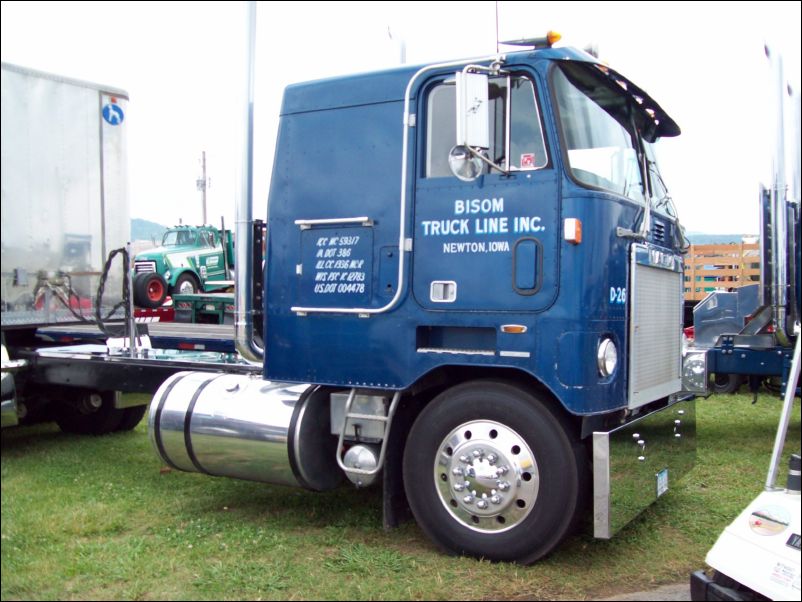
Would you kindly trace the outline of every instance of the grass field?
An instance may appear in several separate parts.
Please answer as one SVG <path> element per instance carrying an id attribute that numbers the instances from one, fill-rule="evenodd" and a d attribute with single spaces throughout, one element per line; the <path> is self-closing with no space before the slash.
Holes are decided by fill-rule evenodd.
<path id="1" fill-rule="evenodd" d="M 718 396 L 698 402 L 698 458 L 696 468 L 611 541 L 595 540 L 588 534 L 572 536 L 552 555 L 531 568 L 441 555 L 412 522 L 387 533 L 381 528 L 381 491 L 344 488 L 326 494 L 165 470 L 151 448 L 144 421 L 133 432 L 98 438 L 63 435 L 53 423 L 2 431 L 2 599 L 208 599 L 383 599 L 587 599 L 687 580 L 690 571 L 704 567 L 704 556 L 721 531 L 762 488 L 782 401 L 763 394 L 755 406 L 748 395 Z M 800 413 L 797 401 L 785 453 L 800 449 Z"/>

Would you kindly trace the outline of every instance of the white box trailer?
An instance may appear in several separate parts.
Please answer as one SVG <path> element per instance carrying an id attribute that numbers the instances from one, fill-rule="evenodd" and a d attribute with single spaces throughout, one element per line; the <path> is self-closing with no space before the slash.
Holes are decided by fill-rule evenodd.
<path id="1" fill-rule="evenodd" d="M 2 330 L 76 321 L 75 314 L 91 316 L 100 275 L 108 254 L 130 241 L 130 216 L 127 165 L 127 122 L 128 93 L 120 89 L 76 80 L 2 63 L 2 267 Z M 120 299 L 122 269 L 114 269 L 104 295 L 104 307 L 113 307 Z"/>
<path id="2" fill-rule="evenodd" d="M 217 371 L 223 368 L 236 374 L 262 373 L 260 369 L 237 359 L 225 345 L 234 331 L 210 332 L 214 325 L 194 325 L 191 332 L 171 323 L 163 326 L 160 343 L 151 346 L 146 336 L 133 336 L 131 320 L 122 321 L 131 305 L 128 298 L 122 304 L 124 275 L 119 259 L 110 266 L 102 295 L 101 321 L 120 318 L 127 336 L 108 338 L 110 331 L 120 331 L 120 323 L 112 329 L 96 322 L 95 302 L 109 255 L 131 240 L 127 166 L 128 94 L 122 90 L 39 72 L 3 63 L 2 68 L 2 319 L 0 414 L 2 428 L 52 419 L 66 432 L 95 435 L 131 430 L 139 423 L 146 409 L 142 396 L 122 396 L 121 392 L 154 393 L 171 375 L 184 370 Z"/>

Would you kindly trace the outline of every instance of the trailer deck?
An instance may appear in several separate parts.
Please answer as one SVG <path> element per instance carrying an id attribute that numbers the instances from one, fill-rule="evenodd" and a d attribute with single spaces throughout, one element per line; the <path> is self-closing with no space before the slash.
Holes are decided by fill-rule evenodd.
<path id="1" fill-rule="evenodd" d="M 196 351 L 207 351 L 225 353 L 235 353 L 234 336 L 235 332 L 233 325 L 199 324 L 172 322 L 156 322 L 140 326 L 146 326 L 152 347 L 158 349 L 170 349 Z M 86 343 L 105 344 L 107 338 L 96 325 L 88 324 L 75 324 L 73 325 L 40 327 L 36 334 L 37 338 L 45 342 L 63 344 Z"/>

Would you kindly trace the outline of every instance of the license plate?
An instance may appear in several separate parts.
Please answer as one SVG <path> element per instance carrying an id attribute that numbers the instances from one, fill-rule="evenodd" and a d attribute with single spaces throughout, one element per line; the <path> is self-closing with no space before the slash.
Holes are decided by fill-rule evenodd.
<path id="1" fill-rule="evenodd" d="M 657 497 L 659 497 L 668 491 L 668 469 L 666 468 L 657 473 L 656 477 L 657 491 Z"/>
<path id="2" fill-rule="evenodd" d="M 204 308 L 208 311 L 215 311 L 216 307 L 212 304 L 207 304 Z"/>

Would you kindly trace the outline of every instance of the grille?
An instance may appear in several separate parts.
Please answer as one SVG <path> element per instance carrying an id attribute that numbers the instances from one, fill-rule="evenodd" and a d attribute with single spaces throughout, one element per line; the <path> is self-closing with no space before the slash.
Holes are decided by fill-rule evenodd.
<path id="1" fill-rule="evenodd" d="M 655 220 L 653 225 L 652 232 L 653 240 L 658 243 L 665 243 L 666 237 L 666 227 L 664 223 Z"/>
<path id="2" fill-rule="evenodd" d="M 672 255 L 642 247 L 633 260 L 630 315 L 630 360 L 629 383 L 629 407 L 634 408 L 679 391 L 681 387 L 682 295 L 682 272 L 676 270 L 682 261 Z M 662 267 L 656 267 L 653 263 L 663 263 Z M 664 267 L 667 262 L 672 267 Z"/>
<path id="3" fill-rule="evenodd" d="M 134 267 L 135 273 L 139 273 L 156 272 L 156 265 L 155 261 L 136 261 Z"/>

